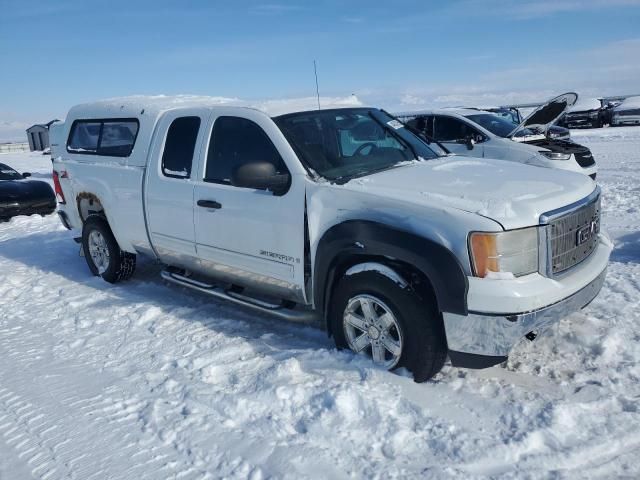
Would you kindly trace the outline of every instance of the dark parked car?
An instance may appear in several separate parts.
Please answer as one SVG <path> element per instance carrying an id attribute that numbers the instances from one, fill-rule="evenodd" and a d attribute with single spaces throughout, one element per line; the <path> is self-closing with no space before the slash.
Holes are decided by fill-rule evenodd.
<path id="1" fill-rule="evenodd" d="M 6 221 L 15 216 L 22 215 L 26 215 L 39 214 L 43 216 L 48 215 L 54 212 L 56 208 L 56 199 L 52 188 L 47 182 L 34 180 L 26 180 L 31 175 L 25 172 L 22 175 L 12 168 L 4 164 L 0 163 L 0 222 Z"/>
<path id="2" fill-rule="evenodd" d="M 602 105 L 600 100 L 593 98 L 585 98 L 579 100 L 577 103 L 568 109 L 566 114 L 557 122 L 568 128 L 578 128 L 582 127 L 591 128 L 599 128 L 611 123 L 613 104 Z"/>

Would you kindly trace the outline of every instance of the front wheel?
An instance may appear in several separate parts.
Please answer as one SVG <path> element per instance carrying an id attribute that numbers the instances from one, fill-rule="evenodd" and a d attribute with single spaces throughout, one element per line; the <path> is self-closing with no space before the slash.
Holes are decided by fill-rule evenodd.
<path id="1" fill-rule="evenodd" d="M 95 276 L 100 275 L 106 282 L 113 283 L 128 279 L 134 274 L 136 263 L 136 255 L 121 250 L 111 231 L 107 222 L 103 218 L 96 216 L 90 216 L 85 223 L 83 227 L 82 238 L 82 243 L 83 251 L 88 267 Z"/>
<path id="2" fill-rule="evenodd" d="M 331 318 L 333 335 L 338 348 L 348 348 L 357 353 L 369 355 L 375 364 L 390 370 L 400 367 L 407 367 L 413 374 L 416 382 L 426 381 L 436 374 L 443 366 L 447 355 L 447 346 L 443 323 L 440 315 L 436 312 L 435 303 L 432 298 L 424 298 L 408 287 L 403 287 L 383 274 L 375 271 L 368 271 L 342 277 L 336 286 L 332 301 Z"/>

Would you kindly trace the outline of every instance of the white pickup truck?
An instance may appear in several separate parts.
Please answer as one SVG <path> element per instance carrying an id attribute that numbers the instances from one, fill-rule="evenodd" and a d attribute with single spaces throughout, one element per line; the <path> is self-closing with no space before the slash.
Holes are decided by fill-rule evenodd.
<path id="1" fill-rule="evenodd" d="M 128 279 L 134 272 L 137 255 L 148 255 L 166 266 L 161 275 L 168 281 L 283 318 L 319 324 L 333 336 L 338 347 L 370 355 L 375 363 L 389 369 L 405 366 L 418 382 L 437 374 L 448 356 L 454 366 L 482 368 L 505 361 L 514 344 L 588 304 L 601 289 L 612 245 L 600 231 L 600 190 L 590 178 L 576 173 L 447 154 L 434 143 L 428 145 L 385 112 L 371 107 L 299 112 L 273 118 L 258 110 L 183 99 L 134 97 L 80 105 L 71 109 L 65 122 L 52 126 L 52 158 L 60 218 L 66 227 L 82 232 L 82 249 L 91 272 L 110 282 Z"/>

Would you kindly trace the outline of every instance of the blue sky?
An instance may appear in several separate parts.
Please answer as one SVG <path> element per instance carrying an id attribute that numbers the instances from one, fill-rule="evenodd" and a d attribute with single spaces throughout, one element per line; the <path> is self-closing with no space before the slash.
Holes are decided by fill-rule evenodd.
<path id="1" fill-rule="evenodd" d="M 313 58 L 318 62 L 321 95 L 341 97 L 354 94 L 364 103 L 405 110 L 431 105 L 494 104 L 538 100 L 569 89 L 585 95 L 640 93 L 640 0 L 462 0 L 445 2 L 409 0 L 382 1 L 330 0 L 275 2 L 241 0 L 233 1 L 112 1 L 70 0 L 48 1 L 0 0 L 0 140 L 19 139 L 27 125 L 65 115 L 71 105 L 95 99 L 132 94 L 192 94 L 234 97 L 250 100 L 301 97 L 314 95 Z"/>

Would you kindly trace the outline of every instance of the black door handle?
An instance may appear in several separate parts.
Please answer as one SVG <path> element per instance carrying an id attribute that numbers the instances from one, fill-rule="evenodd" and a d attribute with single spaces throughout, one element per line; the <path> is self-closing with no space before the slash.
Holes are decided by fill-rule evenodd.
<path id="1" fill-rule="evenodd" d="M 201 199 L 197 201 L 197 205 L 201 207 L 209 208 L 218 209 L 222 208 L 222 206 L 219 202 L 212 200 L 207 200 Z"/>

